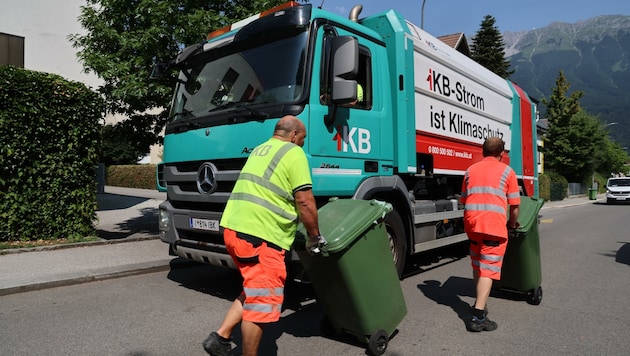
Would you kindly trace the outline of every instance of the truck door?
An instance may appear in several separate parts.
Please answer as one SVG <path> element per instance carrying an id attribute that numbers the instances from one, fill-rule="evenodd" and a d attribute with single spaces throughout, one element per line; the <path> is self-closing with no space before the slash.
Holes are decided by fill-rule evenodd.
<path id="1" fill-rule="evenodd" d="M 386 130 L 383 124 L 383 98 L 385 91 L 381 92 L 384 85 L 383 78 L 375 74 L 373 53 L 374 43 L 354 33 L 328 25 L 318 28 L 311 89 L 308 151 L 311 156 L 312 171 L 315 191 L 325 195 L 351 195 L 362 179 L 371 175 L 383 174 L 382 136 Z M 356 76 L 344 78 L 357 81 L 357 101 L 335 105 L 330 99 L 330 70 L 332 55 L 330 45 L 331 39 L 336 36 L 354 36 L 358 41 L 358 71 Z"/>

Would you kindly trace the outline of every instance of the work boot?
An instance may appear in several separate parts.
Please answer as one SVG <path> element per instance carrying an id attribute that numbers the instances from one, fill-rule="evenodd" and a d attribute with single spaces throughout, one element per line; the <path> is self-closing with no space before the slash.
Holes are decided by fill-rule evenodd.
<path id="1" fill-rule="evenodd" d="M 231 350 L 231 345 L 229 340 L 222 339 L 216 332 L 212 332 L 208 337 L 203 343 L 204 350 L 211 356 L 228 356 Z"/>
<path id="2" fill-rule="evenodd" d="M 492 331 L 496 330 L 498 326 L 496 322 L 490 320 L 486 317 L 480 319 L 475 316 L 474 315 L 468 323 L 467 321 L 466 327 L 468 331 L 475 332 L 488 331 Z"/>
<path id="3" fill-rule="evenodd" d="M 488 308 L 486 304 L 486 308 L 485 306 L 483 315 L 485 318 L 488 314 Z M 472 305 L 471 303 L 471 308 L 474 312 L 476 302 L 475 301 Z"/>

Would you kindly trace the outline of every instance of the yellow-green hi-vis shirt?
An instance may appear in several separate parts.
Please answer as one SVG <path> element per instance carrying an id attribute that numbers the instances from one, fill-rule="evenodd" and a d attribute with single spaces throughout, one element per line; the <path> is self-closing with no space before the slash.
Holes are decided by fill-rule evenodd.
<path id="1" fill-rule="evenodd" d="M 220 222 L 220 226 L 239 232 L 255 236 L 275 244 L 288 251 L 294 241 L 298 220 L 298 212 L 293 195 L 295 191 L 312 187 L 312 182 L 309 165 L 305 154 L 302 148 L 292 143 L 272 138 L 253 150 L 242 170 L 231 194 Z"/>

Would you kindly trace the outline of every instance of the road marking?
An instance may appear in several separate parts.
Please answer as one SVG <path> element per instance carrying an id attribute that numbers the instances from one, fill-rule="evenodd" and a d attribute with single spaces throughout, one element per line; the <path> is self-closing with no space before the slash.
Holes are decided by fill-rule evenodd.
<path id="1" fill-rule="evenodd" d="M 540 223 L 553 223 L 553 219 L 552 218 L 550 219 L 542 219 L 541 218 Z"/>

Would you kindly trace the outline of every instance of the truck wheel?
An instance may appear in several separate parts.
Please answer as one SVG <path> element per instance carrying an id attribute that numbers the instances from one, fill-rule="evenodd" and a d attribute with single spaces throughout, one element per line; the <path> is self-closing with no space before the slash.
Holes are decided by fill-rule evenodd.
<path id="1" fill-rule="evenodd" d="M 407 253 L 407 242 L 403 222 L 400 216 L 396 210 L 393 210 L 385 216 L 384 221 L 394 262 L 397 270 L 398 276 L 401 277 L 405 268 Z"/>

